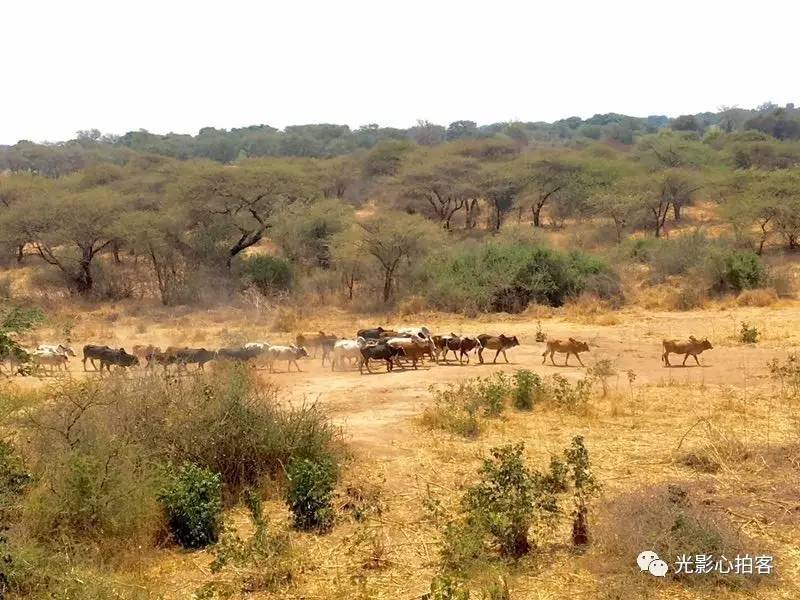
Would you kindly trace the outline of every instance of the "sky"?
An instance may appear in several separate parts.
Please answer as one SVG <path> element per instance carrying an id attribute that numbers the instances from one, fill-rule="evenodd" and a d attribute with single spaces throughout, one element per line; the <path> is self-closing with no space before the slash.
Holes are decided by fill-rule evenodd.
<path id="1" fill-rule="evenodd" d="M 439 0 L 364 1 L 124 0 L 2 0 L 0 8 L 0 144 L 13 144 L 19 140 L 56 141 L 73 138 L 77 130 L 95 128 L 109 134 L 144 129 L 157 133 L 195 133 L 203 126 L 227 128 L 256 124 L 285 125 L 328 122 L 358 126 L 370 123 L 407 128 L 421 118 L 444 125 L 463 118 L 481 124 L 512 120 L 535 121 L 616 112 L 637 116 L 714 111 L 725 104 L 751 108 L 766 101 L 800 103 L 796 25 L 800 16 L 800 3 L 772 0 L 746 3 L 710 0 L 635 1 Z"/>

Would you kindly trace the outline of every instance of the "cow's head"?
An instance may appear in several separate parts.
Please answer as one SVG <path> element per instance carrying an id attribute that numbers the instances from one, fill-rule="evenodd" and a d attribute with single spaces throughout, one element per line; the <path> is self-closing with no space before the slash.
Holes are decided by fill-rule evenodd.
<path id="1" fill-rule="evenodd" d="M 71 347 L 59 344 L 58 348 L 64 355 L 69 356 L 75 357 L 76 355 L 74 351 Z"/>
<path id="2" fill-rule="evenodd" d="M 305 347 L 301 346 L 300 347 L 296 347 L 295 352 L 297 358 L 307 357 L 308 353 Z"/>
<path id="3" fill-rule="evenodd" d="M 517 337 L 518 336 L 513 336 L 509 338 L 506 338 L 508 341 L 510 347 L 518 346 L 519 345 L 519 341 Z"/>
<path id="4" fill-rule="evenodd" d="M 708 350 L 713 349 L 713 347 L 710 341 L 706 338 L 704 338 L 700 343 L 701 346 L 703 350 Z"/>
<path id="5" fill-rule="evenodd" d="M 580 352 L 587 352 L 589 351 L 589 347 L 587 342 L 578 341 L 573 338 L 569 338 L 571 342 L 575 345 L 576 350 Z"/>

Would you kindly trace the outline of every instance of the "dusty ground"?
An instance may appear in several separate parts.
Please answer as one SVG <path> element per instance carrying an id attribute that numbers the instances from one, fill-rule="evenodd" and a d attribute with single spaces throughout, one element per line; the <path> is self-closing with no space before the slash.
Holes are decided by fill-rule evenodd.
<path id="1" fill-rule="evenodd" d="M 606 499 L 652 482 L 688 481 L 714 491 L 712 500 L 749 535 L 775 551 L 779 574 L 772 584 L 748 592 L 725 589 L 686 588 L 674 583 L 654 581 L 631 588 L 628 579 L 606 574 L 596 566 L 605 559 L 593 550 L 581 558 L 558 546 L 544 557 L 532 557 L 511 568 L 509 585 L 513 598 L 629 597 L 690 598 L 735 597 L 800 598 L 800 527 L 797 520 L 800 497 L 796 471 L 726 469 L 714 474 L 698 473 L 679 462 L 680 451 L 704 444 L 704 419 L 751 449 L 773 448 L 796 442 L 800 428 L 795 407 L 777 401 L 766 363 L 800 349 L 800 303 L 786 303 L 770 308 L 729 308 L 681 313 L 654 313 L 632 308 L 609 314 L 570 317 L 534 311 L 518 316 L 484 316 L 476 319 L 428 314 L 407 318 L 354 317 L 341 313 L 303 316 L 292 326 L 293 331 L 321 329 L 345 336 L 364 326 L 426 325 L 436 332 L 517 334 L 523 345 L 508 352 L 512 364 L 480 365 L 430 365 L 389 374 L 360 375 L 358 371 L 332 372 L 315 358 L 301 361 L 303 372 L 260 374 L 277 382 L 291 401 L 313 400 L 325 405 L 344 430 L 356 453 L 349 480 L 379 489 L 382 511 L 361 524 L 345 520 L 328 536 L 297 536 L 295 542 L 305 561 L 294 586 L 267 598 L 420 598 L 436 570 L 438 525 L 422 507 L 431 498 L 451 507 L 459 497 L 459 487 L 473 478 L 481 454 L 501 441 L 525 441 L 530 459 L 539 464 L 566 446 L 574 434 L 584 435 Z M 476 441 L 470 442 L 420 428 L 416 419 L 430 400 L 429 386 L 523 367 L 544 374 L 560 373 L 574 380 L 585 375 L 582 367 L 541 365 L 543 345 L 534 341 L 538 323 L 550 339 L 571 336 L 587 340 L 592 350 L 582 358 L 587 366 L 602 358 L 611 359 L 619 375 L 611 378 L 609 398 L 593 398 L 590 416 L 577 416 L 537 410 L 529 414 L 511 412 Z M 36 336 L 38 342 L 58 342 L 66 325 L 76 349 L 89 342 L 129 346 L 138 343 L 215 347 L 253 340 L 290 341 L 292 334 L 271 332 L 272 317 L 252 310 L 192 312 L 136 309 L 121 305 L 96 313 L 64 313 Z M 142 573 L 152 587 L 170 598 L 183 598 L 209 579 L 209 554 L 164 550 L 147 557 Z M 660 359 L 662 338 L 685 338 L 690 334 L 711 339 L 715 347 L 701 356 L 701 366 L 664 368 Z M 756 326 L 763 334 L 757 345 L 742 345 L 735 340 L 742 320 Z M 286 518 L 279 502 L 270 503 L 272 518 Z M 80 361 L 72 360 L 72 376 L 82 376 Z M 635 373 L 635 381 L 629 385 L 627 371 Z M 20 385 L 38 385 L 33 378 Z M 631 562 L 640 549 L 631 548 Z"/>

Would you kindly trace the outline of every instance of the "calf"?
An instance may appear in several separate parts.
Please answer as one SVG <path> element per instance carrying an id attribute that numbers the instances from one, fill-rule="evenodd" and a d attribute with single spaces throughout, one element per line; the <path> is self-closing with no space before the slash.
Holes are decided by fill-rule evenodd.
<path id="1" fill-rule="evenodd" d="M 287 372 L 291 370 L 291 365 L 294 364 L 298 372 L 302 371 L 297 363 L 298 359 L 308 356 L 308 352 L 304 347 L 293 345 L 287 346 L 272 346 L 266 351 L 265 355 L 267 360 L 267 364 L 270 372 L 274 372 L 274 364 L 275 360 L 287 360 Z"/>
<path id="2" fill-rule="evenodd" d="M 60 371 L 65 369 L 68 370 L 67 364 L 68 362 L 68 358 L 66 354 L 58 353 L 45 350 L 37 350 L 29 355 L 30 361 L 38 371 L 39 367 L 49 366 L 49 374 L 54 376 L 54 369 L 56 368 Z"/>
<path id="3" fill-rule="evenodd" d="M 581 365 L 584 366 L 579 355 L 580 352 L 588 352 L 589 348 L 588 344 L 569 337 L 567 342 L 556 339 L 550 340 L 546 342 L 546 350 L 542 353 L 543 359 L 542 364 L 545 364 L 548 353 L 551 359 L 551 363 L 555 366 L 554 357 L 554 353 L 566 353 L 565 366 L 568 366 L 568 359 L 571 354 L 575 355 Z"/>
<path id="4" fill-rule="evenodd" d="M 369 360 L 385 360 L 387 367 L 387 371 L 391 372 L 393 368 L 392 360 L 399 356 L 404 356 L 404 350 L 400 347 L 393 347 L 385 343 L 380 343 L 375 345 L 365 346 L 361 348 L 361 360 L 359 364 L 359 371 L 363 375 L 363 367 L 366 366 L 368 372 L 372 373 L 369 367 Z"/>
<path id="5" fill-rule="evenodd" d="M 482 354 L 484 349 L 496 350 L 496 354 L 493 361 L 495 363 L 501 351 L 507 363 L 509 362 L 506 354 L 506 350 L 519 345 L 518 336 L 506 336 L 502 334 L 499 336 L 491 336 L 487 334 L 483 334 L 477 337 L 479 342 L 478 353 L 479 360 L 482 365 L 484 362 Z"/>
<path id="6" fill-rule="evenodd" d="M 712 345 L 707 338 L 700 340 L 691 335 L 688 341 L 684 342 L 676 340 L 663 340 L 662 343 L 664 351 L 662 355 L 662 360 L 667 366 L 671 366 L 668 358 L 670 353 L 680 354 L 684 354 L 684 358 L 682 364 L 684 366 L 689 355 L 693 356 L 698 366 L 700 365 L 697 354 L 701 354 L 704 350 L 714 349 Z"/>

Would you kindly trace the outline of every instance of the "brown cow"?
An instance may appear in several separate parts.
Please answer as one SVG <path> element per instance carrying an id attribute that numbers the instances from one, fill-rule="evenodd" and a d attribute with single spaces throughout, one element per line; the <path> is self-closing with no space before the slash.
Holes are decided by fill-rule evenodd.
<path id="1" fill-rule="evenodd" d="M 554 353 L 566 353 L 565 366 L 568 366 L 568 359 L 570 354 L 574 354 L 582 366 L 584 366 L 579 355 L 580 352 L 589 352 L 589 347 L 586 342 L 582 342 L 570 337 L 567 342 L 556 339 L 547 341 L 546 346 L 546 350 L 542 353 L 543 359 L 542 364 L 545 364 L 548 353 L 551 359 L 551 363 L 555 366 L 554 357 Z"/>
<path id="2" fill-rule="evenodd" d="M 151 344 L 146 345 L 134 345 L 132 349 L 132 354 L 138 358 L 140 362 L 144 361 L 146 369 L 147 368 L 151 367 L 153 362 L 154 356 L 161 353 L 161 348 Z"/>
<path id="3" fill-rule="evenodd" d="M 669 361 L 668 357 L 670 353 L 680 354 L 684 354 L 684 358 L 682 364 L 684 366 L 689 355 L 693 356 L 698 366 L 700 365 L 697 355 L 706 350 L 714 349 L 712 345 L 707 338 L 700 340 L 691 335 L 688 341 L 684 342 L 676 340 L 663 340 L 662 343 L 664 350 L 662 357 L 662 361 L 668 366 L 672 366 Z"/>
<path id="4" fill-rule="evenodd" d="M 491 336 L 487 334 L 483 334 L 478 337 L 479 344 L 478 351 L 478 355 L 480 363 L 484 363 L 482 354 L 484 349 L 491 349 L 497 351 L 493 361 L 495 363 L 501 351 L 507 363 L 509 362 L 506 354 L 506 350 L 519 345 L 518 336 L 506 336 L 502 334 L 499 336 Z"/>
<path id="5" fill-rule="evenodd" d="M 312 351 L 312 357 L 316 357 L 316 351 L 323 348 L 325 341 L 330 340 L 336 341 L 337 336 L 319 331 L 315 333 L 298 333 L 295 338 L 296 346 L 305 348 Z"/>

